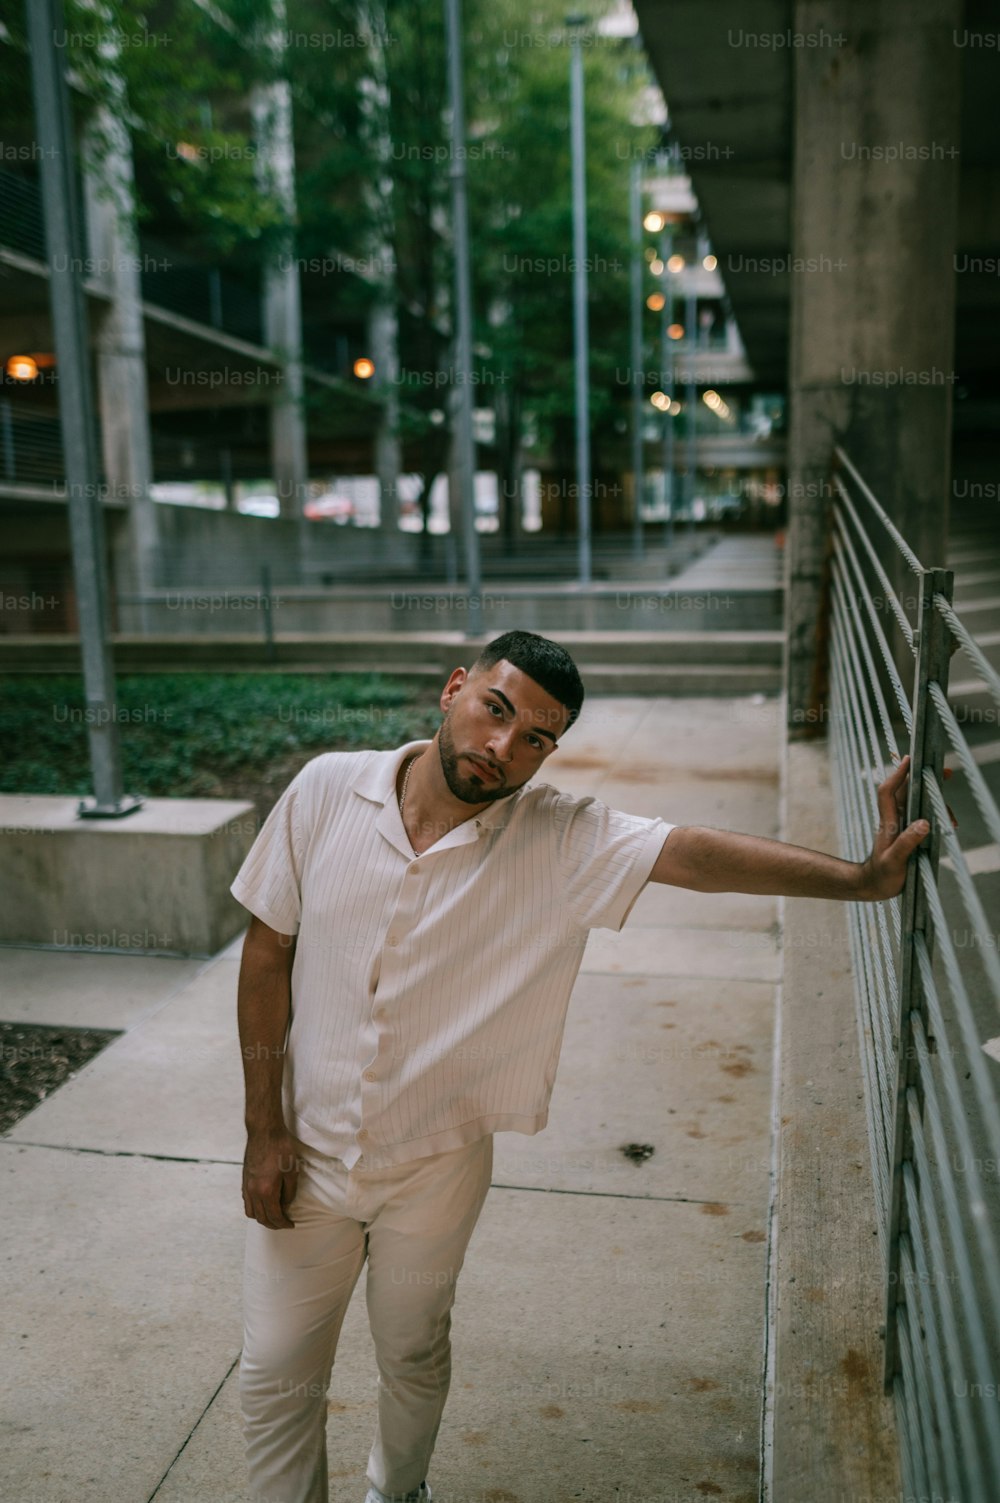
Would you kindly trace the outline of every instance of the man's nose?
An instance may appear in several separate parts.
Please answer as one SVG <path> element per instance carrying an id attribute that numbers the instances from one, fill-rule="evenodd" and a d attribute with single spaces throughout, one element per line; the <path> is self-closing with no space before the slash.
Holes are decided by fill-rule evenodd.
<path id="1" fill-rule="evenodd" d="M 514 737 L 516 733 L 516 727 L 502 727 L 498 726 L 488 739 L 486 745 L 487 749 L 496 761 L 509 761 L 512 756 Z"/>

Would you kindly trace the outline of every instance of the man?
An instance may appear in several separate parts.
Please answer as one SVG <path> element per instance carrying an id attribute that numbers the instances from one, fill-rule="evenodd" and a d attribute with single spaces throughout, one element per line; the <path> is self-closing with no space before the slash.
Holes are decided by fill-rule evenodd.
<path id="1" fill-rule="evenodd" d="M 326 1393 L 344 1313 L 367 1258 L 367 1303 L 378 1368 L 378 1425 L 368 1465 L 368 1503 L 431 1499 L 426 1477 L 450 1382 L 450 1318 L 458 1273 L 490 1183 L 494 1131 L 537 1132 L 545 1127 L 568 1001 L 591 927 L 620 930 L 647 880 L 695 889 L 877 902 L 902 891 L 908 857 L 929 831 L 924 821 L 901 830 L 907 759 L 878 787 L 880 827 L 864 864 L 759 837 L 632 816 L 533 780 L 581 709 L 585 690 L 566 650 L 532 632 L 512 631 L 491 642 L 471 669 L 455 668 L 440 697 L 444 719 L 434 738 L 386 752 L 331 753 L 314 758 L 294 779 L 264 825 L 231 890 L 253 915 L 243 952 L 237 1006 L 246 1080 L 247 1145 L 243 1183 L 247 1229 L 241 1393 L 252 1491 L 260 1503 L 327 1503 Z"/>

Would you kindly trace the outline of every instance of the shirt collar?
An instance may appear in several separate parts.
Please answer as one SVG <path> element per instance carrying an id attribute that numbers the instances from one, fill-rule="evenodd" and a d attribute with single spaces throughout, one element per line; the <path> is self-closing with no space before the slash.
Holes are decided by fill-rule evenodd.
<path id="1" fill-rule="evenodd" d="M 352 791 L 384 807 L 377 826 L 397 845 L 390 832 L 392 827 L 386 816 L 394 810 L 400 834 L 405 837 L 396 799 L 396 784 L 400 768 L 408 757 L 431 746 L 431 740 L 415 740 L 389 752 L 377 752 L 368 761 L 352 784 Z M 502 828 L 508 820 L 523 790 L 519 789 L 516 793 L 490 804 L 449 831 L 440 843 L 450 845 L 475 840 L 487 830 Z"/>

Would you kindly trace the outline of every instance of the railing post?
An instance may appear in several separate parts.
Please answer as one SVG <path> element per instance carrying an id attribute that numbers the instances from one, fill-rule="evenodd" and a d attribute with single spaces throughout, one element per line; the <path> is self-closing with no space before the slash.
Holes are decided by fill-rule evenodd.
<path id="1" fill-rule="evenodd" d="M 922 931 L 929 954 L 933 955 L 933 931 L 917 869 L 918 856 L 910 861 L 902 897 L 900 937 L 899 984 L 893 1041 L 896 1051 L 896 1085 L 890 1186 L 887 1246 L 884 1388 L 890 1394 L 900 1362 L 898 1335 L 898 1305 L 900 1301 L 900 1237 L 907 1227 L 902 1187 L 902 1165 L 913 1156 L 906 1097 L 911 1086 L 917 1091 L 922 1113 L 923 1099 L 909 1014 L 919 1012 L 929 1037 L 930 1032 L 914 949 L 914 934 Z M 945 569 L 927 569 L 919 577 L 918 620 L 915 634 L 916 662 L 912 706 L 913 715 L 906 817 L 907 825 L 920 817 L 928 820 L 931 830 L 929 847 L 918 848 L 929 859 L 936 879 L 941 839 L 923 780 L 924 768 L 931 769 L 941 786 L 946 740 L 938 717 L 933 711 L 927 686 L 934 681 L 947 693 L 952 638 L 946 622 L 932 604 L 937 592 L 952 603 L 953 572 Z"/>

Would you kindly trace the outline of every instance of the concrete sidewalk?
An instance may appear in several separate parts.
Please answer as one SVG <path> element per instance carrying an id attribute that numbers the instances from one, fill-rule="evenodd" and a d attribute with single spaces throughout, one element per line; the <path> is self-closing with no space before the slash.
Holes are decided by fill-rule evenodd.
<path id="1" fill-rule="evenodd" d="M 537 1137 L 498 1134 L 492 1188 L 457 1288 L 452 1389 L 429 1479 L 439 1503 L 704 1503 L 757 1503 L 765 1342 L 775 988 L 779 973 L 776 900 L 647 886 L 621 935 L 593 932 L 576 989 L 548 1129 Z M 0 1017 L 125 1030 L 108 1048 L 0 1142 L 7 1244 L 5 1495 L 26 1503 L 234 1503 L 246 1500 L 235 1372 L 240 1350 L 242 1096 L 235 1004 L 240 942 L 206 962 L 0 948 Z M 780 718 L 776 701 L 595 699 L 544 773 L 546 780 L 637 813 L 777 835 Z M 360 1287 L 347 1317 L 329 1394 L 332 1503 L 361 1503 L 375 1411 L 375 1366 Z M 628 1143 L 653 1145 L 653 1156 L 635 1163 L 620 1151 Z"/>

